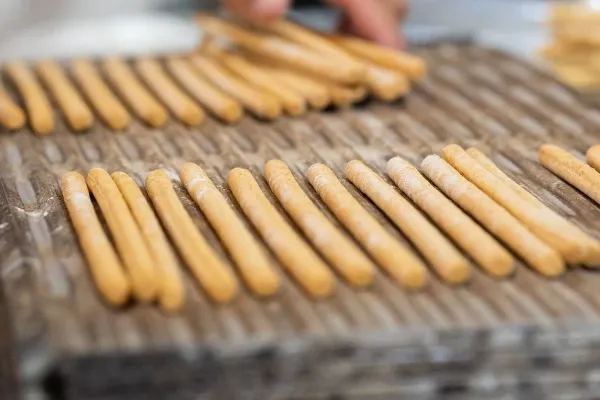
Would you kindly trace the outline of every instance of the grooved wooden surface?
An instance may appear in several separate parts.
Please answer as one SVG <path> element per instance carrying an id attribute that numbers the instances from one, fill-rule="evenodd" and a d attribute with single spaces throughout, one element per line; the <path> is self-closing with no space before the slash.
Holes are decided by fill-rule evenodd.
<path id="1" fill-rule="evenodd" d="M 262 175 L 264 162 L 277 157 L 289 165 L 303 189 L 336 226 L 341 227 L 304 177 L 307 167 L 319 161 L 333 168 L 349 191 L 400 241 L 412 246 L 375 206 L 343 177 L 343 165 L 353 159 L 360 159 L 383 176 L 387 161 L 397 154 L 419 166 L 421 159 L 451 143 L 480 149 L 514 180 L 529 189 L 547 205 L 595 237 L 600 238 L 600 208 L 581 193 L 549 172 L 536 161 L 538 145 L 549 141 L 583 157 L 589 147 L 600 142 L 600 112 L 549 77 L 506 55 L 477 47 L 445 46 L 418 51 L 431 66 L 430 76 L 418 83 L 404 104 L 389 105 L 374 103 L 342 112 L 311 112 L 300 118 L 282 117 L 268 124 L 245 116 L 237 126 L 225 126 L 211 119 L 199 128 L 189 128 L 172 121 L 161 129 L 152 129 L 135 121 L 122 133 L 113 133 L 97 124 L 88 134 L 72 134 L 57 113 L 57 133 L 42 139 L 27 130 L 0 135 L 0 242 L 2 273 L 19 347 L 54 357 L 63 354 L 78 355 L 117 351 L 147 351 L 158 348 L 180 348 L 221 341 L 240 343 L 252 339 L 279 341 L 310 333 L 330 338 L 366 331 L 394 335 L 407 329 L 473 330 L 523 324 L 557 329 L 570 324 L 600 324 L 600 274 L 574 267 L 560 280 L 545 280 L 519 261 L 516 274 L 507 280 L 494 280 L 474 265 L 471 282 L 453 289 L 434 277 L 428 288 L 415 294 L 401 289 L 378 270 L 372 289 L 355 291 L 339 278 L 336 292 L 329 300 L 313 301 L 276 265 L 283 278 L 282 292 L 270 301 L 253 298 L 244 286 L 238 300 L 225 307 L 214 306 L 186 271 L 187 302 L 180 315 L 166 316 L 157 309 L 142 305 L 118 313 L 100 303 L 60 196 L 59 179 L 64 172 L 74 169 L 84 173 L 93 167 L 125 171 L 141 184 L 149 170 L 164 168 L 176 183 L 177 194 L 209 242 L 226 261 L 229 257 L 204 217 L 180 184 L 177 171 L 186 161 L 200 164 L 239 214 L 243 216 L 226 185 L 227 172 L 236 166 L 250 169 L 268 197 L 291 223 L 269 189 Z M 31 353 L 22 355 L 22 363 L 30 362 Z"/>

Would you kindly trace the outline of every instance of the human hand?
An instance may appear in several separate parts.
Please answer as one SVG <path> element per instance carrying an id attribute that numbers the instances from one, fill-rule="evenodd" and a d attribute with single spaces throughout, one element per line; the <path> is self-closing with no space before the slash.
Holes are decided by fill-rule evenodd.
<path id="1" fill-rule="evenodd" d="M 388 47 L 399 48 L 404 47 L 404 41 L 399 32 L 398 25 L 406 14 L 408 7 L 408 0 L 327 0 L 327 2 L 341 9 L 344 15 L 339 27 L 342 32 L 352 34 Z M 282 17 L 291 5 L 292 0 L 224 0 L 225 7 L 240 17 L 259 22 L 264 22 Z"/>

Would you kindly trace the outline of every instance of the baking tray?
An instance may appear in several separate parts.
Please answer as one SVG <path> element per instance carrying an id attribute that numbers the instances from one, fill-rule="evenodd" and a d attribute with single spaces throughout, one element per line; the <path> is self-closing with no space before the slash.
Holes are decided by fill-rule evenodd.
<path id="1" fill-rule="evenodd" d="M 226 260 L 228 256 L 209 225 L 177 180 L 176 168 L 187 160 L 201 164 L 239 212 L 225 182 L 226 172 L 237 165 L 252 170 L 268 197 L 281 210 L 262 177 L 262 165 L 271 158 L 286 160 L 311 198 L 335 221 L 303 177 L 307 167 L 320 160 L 339 172 L 347 160 L 361 159 L 382 174 L 387 160 L 397 154 L 415 163 L 449 143 L 478 147 L 518 182 L 539 196 L 548 206 L 600 239 L 600 207 L 536 163 L 537 146 L 549 141 L 578 154 L 600 141 L 600 110 L 541 71 L 506 54 L 476 46 L 445 45 L 418 49 L 431 67 L 431 75 L 417 85 L 406 100 L 393 104 L 370 102 L 348 111 L 311 112 L 300 118 L 285 118 L 267 124 L 248 117 L 237 126 L 225 126 L 211 119 L 195 130 L 173 122 L 157 130 L 135 123 L 124 133 L 112 133 L 98 124 L 87 134 L 73 134 L 61 124 L 54 135 L 42 138 L 26 130 L 0 134 L 0 242 L 3 291 L 0 303 L 0 388 L 9 398 L 54 399 L 382 399 L 412 398 L 597 398 L 600 394 L 600 274 L 575 267 L 559 280 L 541 278 L 521 263 L 512 278 L 498 282 L 475 268 L 471 283 L 454 289 L 436 279 L 421 293 L 406 293 L 379 272 L 373 288 L 356 292 L 341 282 L 333 298 L 315 303 L 282 272 L 284 290 L 272 300 L 257 300 L 245 290 L 231 306 L 214 307 L 191 278 L 186 280 L 188 301 L 180 314 L 170 317 L 147 305 L 118 311 L 105 306 L 95 291 L 61 199 L 58 178 L 69 169 L 85 172 L 92 167 L 126 171 L 140 182 L 150 169 L 165 168 L 172 177 L 182 202 L 208 240 Z M 343 179 L 344 186 L 399 240 L 408 243 L 376 207 Z"/>

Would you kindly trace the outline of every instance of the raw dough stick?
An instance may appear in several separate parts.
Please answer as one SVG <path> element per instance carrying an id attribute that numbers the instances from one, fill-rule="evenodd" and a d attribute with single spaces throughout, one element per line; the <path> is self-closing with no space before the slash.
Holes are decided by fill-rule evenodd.
<path id="1" fill-rule="evenodd" d="M 392 70 L 380 67 L 372 63 L 357 59 L 349 53 L 323 36 L 295 23 L 281 19 L 259 27 L 301 44 L 325 56 L 334 57 L 345 63 L 364 70 L 365 82 L 376 97 L 385 101 L 390 101 L 398 98 L 407 93 L 410 88 L 410 81 L 402 74 Z"/>
<path id="2" fill-rule="evenodd" d="M 549 208 L 545 205 L 533 195 L 515 182 L 500 170 L 493 162 L 477 149 L 472 148 L 467 150 L 468 154 L 487 170 L 518 195 L 533 206 L 543 209 L 545 213 L 551 213 L 552 217 L 544 217 L 547 223 L 556 220 L 561 226 L 558 230 L 563 235 L 569 237 L 569 241 L 575 241 L 582 245 L 587 246 L 588 257 L 582 261 L 589 265 L 600 265 L 600 242 L 587 234 L 578 227 Z"/>
<path id="3" fill-rule="evenodd" d="M 138 227 L 121 193 L 112 178 L 104 169 L 95 168 L 89 171 L 87 178 L 88 186 L 101 209 L 118 251 L 131 279 L 133 295 L 138 300 L 143 302 L 155 299 L 157 292 L 158 278 L 155 264 Z"/>
<path id="4" fill-rule="evenodd" d="M 546 144 L 539 147 L 538 157 L 541 164 L 548 169 L 577 188 L 595 201 L 600 205 L 600 173 L 585 163 L 579 160 L 568 152 L 557 146 Z"/>
<path id="5" fill-rule="evenodd" d="M 20 94 L 25 105 L 29 118 L 30 124 L 35 133 L 42 135 L 50 134 L 54 127 L 54 118 L 52 109 L 49 101 L 40 84 L 28 66 L 22 62 L 12 62 L 6 65 L 6 72 L 13 82 Z"/>
<path id="6" fill-rule="evenodd" d="M 598 171 L 600 171 L 600 145 L 597 145 L 590 147 L 587 152 L 586 156 L 588 164 Z"/>
<path id="7" fill-rule="evenodd" d="M 95 212 L 84 177 L 77 172 L 72 171 L 63 175 L 61 183 L 62 194 L 72 223 L 81 247 L 89 264 L 92 276 L 99 291 L 102 295 L 112 306 L 122 306 L 129 298 L 131 287 L 130 281 L 121 264 L 112 245 L 106 235 Z"/>
<path id="8" fill-rule="evenodd" d="M 146 177 L 146 187 L 150 198 L 163 224 L 195 278 L 212 300 L 218 303 L 225 303 L 231 301 L 238 293 L 238 284 L 234 275 L 218 257 L 201 234 L 177 196 L 168 175 L 163 170 L 155 170 Z"/>
<path id="9" fill-rule="evenodd" d="M 471 271 L 468 262 L 460 253 L 430 222 L 401 195 L 397 192 L 378 175 L 358 159 L 348 163 L 345 168 L 345 175 L 353 184 L 373 201 L 396 225 L 420 251 L 424 258 L 429 261 L 442 279 L 452 284 L 459 284 L 469 280 Z"/>
<path id="10" fill-rule="evenodd" d="M 135 112 L 137 116 L 153 127 L 160 127 L 166 123 L 168 116 L 167 112 L 163 107 L 142 84 L 135 75 L 127 63 L 121 59 L 117 58 L 107 58 L 102 62 L 107 78 L 125 101 L 131 108 Z"/>
<path id="11" fill-rule="evenodd" d="M 138 225 L 140 231 L 157 268 L 157 296 L 162 309 L 169 311 L 177 311 L 183 306 L 185 299 L 185 291 L 176 257 L 153 210 L 142 192 L 133 179 L 123 172 L 115 172 L 111 175 L 128 205 Z"/>
<path id="12" fill-rule="evenodd" d="M 278 99 L 286 113 L 292 116 L 297 116 L 306 112 L 307 107 L 305 99 L 299 94 L 286 86 L 277 82 L 267 73 L 238 55 L 228 53 L 224 51 L 211 46 L 209 52 L 223 64 L 232 71 L 250 83 Z"/>
<path id="13" fill-rule="evenodd" d="M 374 276 L 374 267 L 372 263 L 349 238 L 342 234 L 312 202 L 299 185 L 286 164 L 279 160 L 271 160 L 265 166 L 265 176 L 271 189 L 287 212 L 304 233 L 307 238 L 331 265 L 350 283 L 356 287 L 363 287 L 371 284 Z"/>
<path id="14" fill-rule="evenodd" d="M 270 296 L 275 294 L 280 286 L 279 278 L 273 269 L 269 260 L 265 253 L 222 194 L 215 186 L 203 170 L 197 164 L 187 163 L 180 172 L 181 179 L 191 197 L 192 197 L 217 233 L 220 239 L 228 250 L 239 269 L 242 276 L 252 291 L 259 296 Z"/>
<path id="15" fill-rule="evenodd" d="M 475 148 L 470 148 L 465 151 L 470 156 L 488 171 L 498 178 L 503 183 L 511 188 L 511 189 L 525 200 L 533 204 L 538 205 L 542 204 L 539 199 L 524 188 L 515 182 L 501 170 L 497 167 L 495 163 L 482 152 Z"/>
<path id="16" fill-rule="evenodd" d="M 264 195 L 250 171 L 236 167 L 228 173 L 228 183 L 231 190 L 241 208 L 267 244 L 279 259 L 281 263 L 306 291 L 315 298 L 323 298 L 329 296 L 335 288 L 335 278 L 326 265 L 305 241 L 296 233 Z"/>
<path id="17" fill-rule="evenodd" d="M 525 200 L 504 184 L 497 178 L 469 156 L 459 145 L 448 145 L 443 150 L 444 158 L 459 172 L 499 205 L 503 207 L 540 239 L 560 253 L 567 263 L 576 264 L 589 264 L 594 265 L 600 263 L 600 247 L 580 230 L 560 217 L 541 203 L 533 204 Z"/>
<path id="18" fill-rule="evenodd" d="M 136 70 L 146 84 L 171 112 L 176 117 L 189 126 L 197 126 L 202 122 L 205 116 L 201 108 L 169 78 L 157 61 L 149 58 L 142 58 L 135 61 Z"/>
<path id="19" fill-rule="evenodd" d="M 564 262 L 558 253 L 531 233 L 514 217 L 507 211 L 496 203 L 465 178 L 445 161 L 436 155 L 429 155 L 422 163 L 423 173 L 451 199 L 476 219 L 493 234 L 514 250 L 518 254 L 532 267 L 540 273 L 546 276 L 553 277 L 560 275 L 564 272 L 565 268 Z"/>
<path id="20" fill-rule="evenodd" d="M 7 93 L 0 87 L 0 124 L 1 124 L 8 129 L 12 130 L 16 130 L 21 128 L 25 125 L 26 121 L 26 117 L 24 113 L 19 106 L 17 106 Z"/>
<path id="21" fill-rule="evenodd" d="M 238 100 L 250 111 L 261 118 L 274 119 L 280 116 L 282 111 L 281 104 L 272 96 L 254 88 L 248 84 L 227 71 L 218 63 L 201 56 L 194 56 L 190 58 L 191 64 L 204 76 L 219 88 Z"/>
<path id="22" fill-rule="evenodd" d="M 82 131 L 87 129 L 93 124 L 94 119 L 91 111 L 77 90 L 68 78 L 60 66 L 51 60 L 45 60 L 39 62 L 36 67 L 37 72 L 48 89 L 53 95 L 57 103 L 71 128 L 76 131 Z"/>
<path id="23" fill-rule="evenodd" d="M 364 68 L 356 68 L 354 64 L 347 64 L 334 59 L 323 57 L 318 53 L 309 50 L 292 42 L 275 37 L 263 35 L 209 15 L 203 14 L 197 17 L 197 21 L 205 31 L 217 37 L 224 36 L 245 50 L 257 55 L 264 59 L 283 63 L 338 83 L 351 85 L 361 83 L 364 79 Z"/>
<path id="24" fill-rule="evenodd" d="M 510 275 L 515 270 L 515 264 L 512 255 L 481 227 L 470 218 L 450 200 L 436 189 L 428 180 L 423 177 L 415 167 L 400 157 L 395 157 L 388 162 L 387 173 L 400 189 L 420 208 L 429 216 L 438 227 L 444 231 L 479 265 L 490 274 L 496 277 L 504 277 Z"/>
<path id="25" fill-rule="evenodd" d="M 427 71 L 427 66 L 423 60 L 415 56 L 402 52 L 390 49 L 359 39 L 343 36 L 332 35 L 328 37 L 335 43 L 351 53 L 368 61 L 389 69 L 403 73 L 412 79 L 418 79 L 423 77 Z"/>
<path id="26" fill-rule="evenodd" d="M 131 119 L 129 113 L 101 78 L 95 66 L 90 60 L 83 59 L 73 61 L 71 68 L 73 77 L 77 84 L 100 117 L 111 129 L 119 131 L 125 129 L 129 124 Z"/>
<path id="27" fill-rule="evenodd" d="M 403 246 L 388 233 L 371 214 L 367 212 L 345 188 L 337 178 L 331 169 L 322 164 L 314 164 L 309 169 L 307 173 L 309 181 L 324 202 L 340 221 L 361 244 L 379 265 L 387 271 L 391 277 L 405 287 L 413 289 L 421 288 L 427 284 L 429 277 L 426 267 L 411 251 Z"/>
<path id="28" fill-rule="evenodd" d="M 222 120 L 228 123 L 234 123 L 240 120 L 243 115 L 243 109 L 239 102 L 234 99 L 213 86 L 203 78 L 197 75 L 187 61 L 175 58 L 169 58 L 166 62 L 166 66 L 170 73 L 196 100 Z"/>

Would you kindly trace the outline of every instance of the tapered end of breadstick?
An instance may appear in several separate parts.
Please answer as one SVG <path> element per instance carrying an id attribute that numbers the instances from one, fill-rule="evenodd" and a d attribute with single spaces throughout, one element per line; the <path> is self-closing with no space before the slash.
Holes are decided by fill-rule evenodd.
<path id="1" fill-rule="evenodd" d="M 598 171 L 600 171 L 600 145 L 595 145 L 588 149 L 586 156 L 588 164 Z"/>
<path id="2" fill-rule="evenodd" d="M 26 117 L 24 112 L 19 108 L 15 108 L 15 109 L 3 116 L 0 116 L 0 122 L 2 122 L 7 129 L 12 130 L 16 130 L 20 129 L 25 125 L 26 121 Z"/>
<path id="3" fill-rule="evenodd" d="M 558 277 L 565 273 L 566 268 L 565 263 L 561 256 L 557 252 L 553 251 L 545 255 L 540 258 L 537 263 L 539 265 L 534 266 L 539 273 L 547 277 L 552 278 Z"/>
<path id="4" fill-rule="evenodd" d="M 418 267 L 416 266 L 412 268 L 407 268 L 401 273 L 400 280 L 401 285 L 406 288 L 412 290 L 419 290 L 424 288 L 429 283 L 430 277 L 429 273 L 425 267 Z"/>

